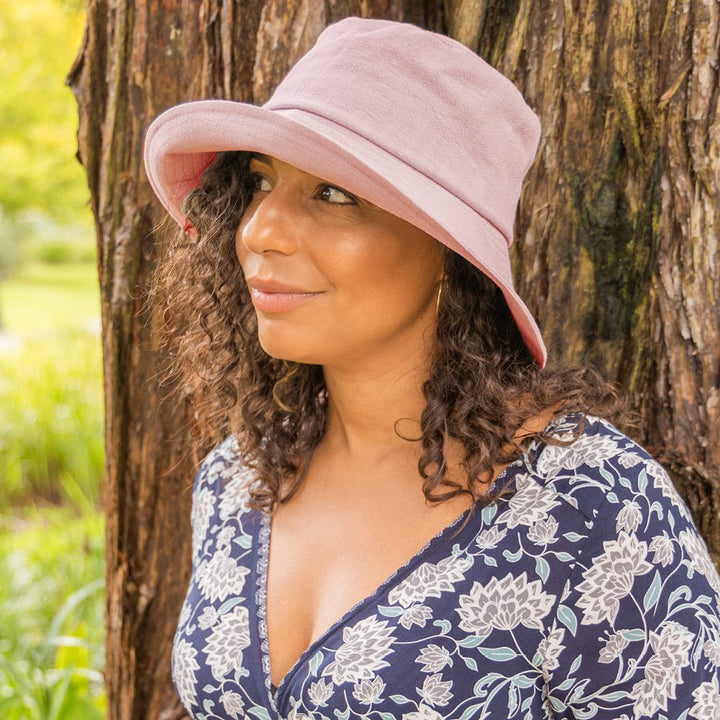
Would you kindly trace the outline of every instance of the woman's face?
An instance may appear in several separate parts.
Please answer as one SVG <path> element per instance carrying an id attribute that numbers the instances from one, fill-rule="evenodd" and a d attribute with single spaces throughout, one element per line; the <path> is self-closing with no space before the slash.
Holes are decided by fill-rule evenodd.
<path id="1" fill-rule="evenodd" d="M 236 234 L 236 249 L 257 315 L 260 343 L 269 355 L 287 360 L 329 366 L 344 366 L 399 352 L 414 353 L 424 345 L 436 318 L 436 300 L 443 269 L 443 245 L 419 229 L 375 206 L 290 165 L 265 156 L 254 156 L 250 164 L 255 190 Z"/>

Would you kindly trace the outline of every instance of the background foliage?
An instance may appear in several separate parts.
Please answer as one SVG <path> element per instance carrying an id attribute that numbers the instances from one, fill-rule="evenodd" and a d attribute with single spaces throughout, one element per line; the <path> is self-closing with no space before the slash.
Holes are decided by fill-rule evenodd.
<path id="1" fill-rule="evenodd" d="M 73 249 L 73 237 L 87 236 L 92 220 L 87 207 L 88 193 L 84 177 L 75 156 L 76 148 L 77 111 L 70 92 L 64 83 L 64 77 L 71 65 L 80 43 L 84 19 L 81 3 L 65 0 L 34 0 L 30 2 L 0 2 L 0 66 L 3 70 L 3 80 L 0 84 L 0 240 L 0 277 L 21 260 L 23 253 L 33 252 L 33 241 L 44 247 L 68 240 Z"/>
<path id="2" fill-rule="evenodd" d="M 99 297 L 93 233 L 85 177 L 75 157 L 77 110 L 64 80 L 79 45 L 83 26 L 83 4 L 74 0 L 34 0 L 30 3 L 0 3 L 0 58 L 4 76 L 0 88 L 0 378 L 0 717 L 4 720 L 99 720 L 106 715 L 102 676 L 104 636 L 104 520 L 99 508 L 99 487 L 103 464 L 101 347 L 99 337 Z"/>
<path id="3" fill-rule="evenodd" d="M 77 115 L 70 91 L 64 86 L 63 76 L 69 69 L 77 50 L 85 17 L 75 4 L 53 0 L 34 0 L 28 3 L 18 2 L 0 3 L 0 65 L 3 69 L 3 81 L 0 85 L 0 125 L 3 129 L 0 141 L 0 203 L 6 216 L 12 218 L 35 211 L 61 223 L 86 222 L 87 188 L 75 158 Z"/>

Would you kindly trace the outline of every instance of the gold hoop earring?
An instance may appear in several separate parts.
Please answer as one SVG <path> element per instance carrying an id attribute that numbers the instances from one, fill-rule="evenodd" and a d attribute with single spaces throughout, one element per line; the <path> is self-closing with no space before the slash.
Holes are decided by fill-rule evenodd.
<path id="1" fill-rule="evenodd" d="M 436 301 L 436 314 L 439 314 L 440 305 L 441 301 L 443 285 L 443 280 L 442 277 L 439 283 L 438 291 Z"/>

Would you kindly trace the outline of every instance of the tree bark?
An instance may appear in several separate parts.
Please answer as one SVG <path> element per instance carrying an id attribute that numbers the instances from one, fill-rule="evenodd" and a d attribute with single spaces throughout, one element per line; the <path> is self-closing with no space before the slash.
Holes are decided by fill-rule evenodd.
<path id="1" fill-rule="evenodd" d="M 171 387 L 161 387 L 157 376 L 161 365 L 157 328 L 160 321 L 146 298 L 155 261 L 155 241 L 171 231 L 147 184 L 142 167 L 142 146 L 147 126 L 162 110 L 179 102 L 212 96 L 262 103 L 286 71 L 313 43 L 326 24 L 351 14 L 403 19 L 440 30 L 440 10 L 427 10 L 419 0 L 338 0 L 324 4 L 315 0 L 202 0 L 190 3 L 173 0 L 88 0 L 85 37 L 68 79 L 79 106 L 78 154 L 87 174 L 97 234 L 98 266 L 101 291 L 106 412 L 106 461 L 103 503 L 106 511 L 106 687 L 109 720 L 150 718 L 168 720 L 185 716 L 170 681 L 171 641 L 189 577 L 190 537 L 189 529 L 190 485 L 199 460 L 208 448 L 197 447 L 191 409 L 177 406 Z"/>
<path id="2" fill-rule="evenodd" d="M 720 84 L 718 75 L 720 44 L 720 3 L 716 0 L 667 0 L 645 4 L 629 0 L 519 0 L 487 3 L 478 51 L 516 82 L 541 118 L 543 131 L 539 156 L 529 175 L 517 223 L 516 270 L 519 289 L 537 315 L 553 356 L 566 360 L 591 362 L 628 390 L 631 407 L 639 414 L 638 426 L 629 430 L 669 467 L 715 557 L 720 560 L 720 270 L 717 253 L 720 233 Z"/>
<path id="3" fill-rule="evenodd" d="M 217 96 L 261 103 L 327 24 L 351 14 L 402 19 L 455 36 L 514 80 L 543 121 L 542 144 L 524 191 L 516 227 L 515 264 L 519 290 L 537 315 L 554 358 L 591 362 L 627 388 L 641 420 L 633 433 L 670 466 L 716 558 L 720 556 L 720 341 L 718 256 L 720 165 L 719 66 L 720 6 L 717 0 L 660 0 L 642 5 L 631 0 L 243 0 L 89 0 L 85 39 L 68 79 L 80 106 L 79 155 L 87 173 L 97 230 L 102 309 L 106 410 L 107 626 L 106 675 L 109 720 L 183 717 L 168 673 L 172 636 L 188 578 L 190 482 L 204 449 L 194 439 L 192 409 L 178 406 L 170 388 L 159 386 L 158 318 L 145 300 L 155 261 L 155 241 L 170 231 L 144 177 L 141 164 L 143 136 L 151 120 L 169 105 L 192 99 Z"/>

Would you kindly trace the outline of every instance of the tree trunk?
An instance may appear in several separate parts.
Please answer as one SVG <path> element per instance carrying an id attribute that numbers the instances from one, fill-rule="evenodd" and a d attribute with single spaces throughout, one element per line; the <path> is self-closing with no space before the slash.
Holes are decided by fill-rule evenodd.
<path id="1" fill-rule="evenodd" d="M 408 0 L 339 0 L 326 7 L 316 0 L 202 0 L 190 4 L 169 0 L 89 0 L 84 41 L 68 79 L 79 105 L 79 157 L 87 173 L 98 239 L 98 263 L 101 291 L 106 412 L 106 459 L 104 504 L 107 515 L 106 546 L 106 682 L 109 720 L 149 718 L 167 720 L 184 716 L 170 681 L 170 654 L 173 633 L 189 576 L 190 538 L 189 528 L 190 484 L 199 459 L 206 450 L 194 440 L 192 412 L 173 401 L 172 388 L 160 387 L 157 374 L 162 360 L 157 344 L 159 319 L 145 300 L 155 261 L 154 239 L 171 230 L 161 223 L 164 215 L 150 191 L 141 164 L 144 135 L 151 120 L 164 109 L 179 102 L 210 96 L 261 102 L 295 60 L 305 52 L 328 23 L 352 14 L 403 19 L 440 30 L 440 12 L 425 10 L 423 2 Z"/>
<path id="2" fill-rule="evenodd" d="M 154 239 L 169 231 L 144 177 L 140 152 L 148 123 L 163 109 L 178 102 L 207 96 L 261 102 L 328 23 L 350 14 L 402 19 L 454 35 L 515 80 L 544 123 L 541 147 L 525 190 L 516 228 L 515 258 L 519 289 L 539 319 L 554 358 L 591 362 L 629 389 L 631 404 L 641 415 L 634 434 L 670 465 L 716 558 L 720 555 L 720 347 L 718 262 L 720 155 L 718 59 L 720 12 L 717 0 L 662 0 L 641 5 L 628 0 L 300 0 L 89 0 L 86 35 L 69 79 L 80 109 L 79 156 L 87 172 L 97 229 L 102 308 L 106 409 L 107 615 L 106 674 L 109 720 L 183 717 L 169 678 L 171 640 L 188 578 L 190 482 L 204 449 L 194 439 L 192 409 L 177 406 L 171 390 L 158 384 L 157 318 L 145 299 L 155 260 Z"/>
<path id="3" fill-rule="evenodd" d="M 530 173 L 517 225 L 516 269 L 519 289 L 537 315 L 553 356 L 592 363 L 628 390 L 631 407 L 639 413 L 639 424 L 629 430 L 669 467 L 715 557 L 720 560 L 720 268 L 717 257 L 720 232 L 720 84 L 718 74 L 720 46 L 720 2 L 716 0 L 637 2 L 633 0 L 519 0 L 486 4 L 478 52 L 515 81 L 541 117 L 543 132 L 539 156 Z"/>

